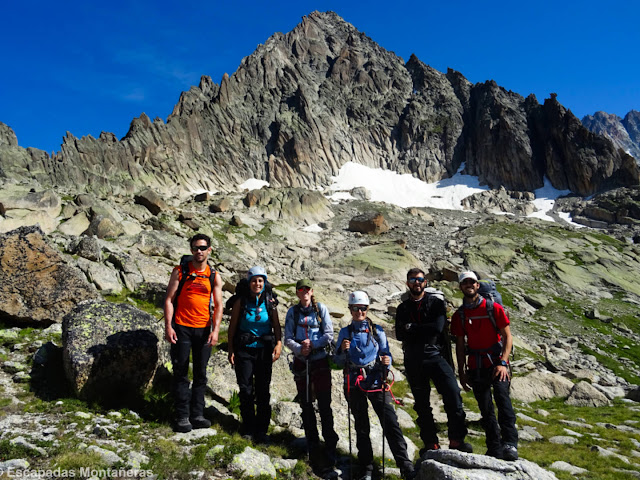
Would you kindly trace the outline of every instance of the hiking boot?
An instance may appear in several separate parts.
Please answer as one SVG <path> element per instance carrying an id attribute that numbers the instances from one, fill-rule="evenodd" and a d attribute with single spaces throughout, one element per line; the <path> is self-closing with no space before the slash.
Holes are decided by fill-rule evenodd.
<path id="1" fill-rule="evenodd" d="M 358 480 L 372 480 L 372 472 L 366 472 L 361 476 L 360 476 Z"/>
<path id="2" fill-rule="evenodd" d="M 269 435 L 265 433 L 256 433 L 253 437 L 254 442 L 257 443 L 265 445 L 269 445 L 272 443 Z"/>
<path id="3" fill-rule="evenodd" d="M 456 450 L 467 453 L 473 453 L 473 448 L 471 444 L 467 442 L 463 442 L 452 440 L 450 440 L 449 449 Z"/>
<path id="4" fill-rule="evenodd" d="M 429 444 L 424 446 L 419 452 L 419 456 L 421 457 L 428 451 L 434 450 L 438 450 L 441 448 L 439 444 L 437 443 L 433 444 Z"/>
<path id="5" fill-rule="evenodd" d="M 211 423 L 209 420 L 202 416 L 196 416 L 198 417 L 191 418 L 190 422 L 193 428 L 196 429 L 208 428 L 211 427 Z"/>
<path id="6" fill-rule="evenodd" d="M 518 452 L 517 447 L 513 446 L 514 445 L 505 444 L 503 447 L 503 459 L 509 461 L 514 461 L 518 459 Z"/>
<path id="7" fill-rule="evenodd" d="M 501 448 L 497 448 L 499 449 L 488 449 L 485 454 L 486 456 L 490 456 L 497 459 L 502 459 L 503 457 L 503 452 Z"/>
<path id="8" fill-rule="evenodd" d="M 417 472 L 413 467 L 412 465 L 409 467 L 401 469 L 401 476 L 403 480 L 412 480 L 416 477 L 417 473 Z"/>
<path id="9" fill-rule="evenodd" d="M 186 433 L 191 431 L 192 429 L 192 425 L 189 420 L 188 418 L 181 418 L 176 420 L 173 430 L 174 430 L 174 432 L 182 433 Z"/>
<path id="10" fill-rule="evenodd" d="M 327 467 L 329 468 L 324 469 L 319 476 L 323 479 L 326 480 L 334 480 L 338 478 L 339 476 L 338 472 L 332 467 Z"/>

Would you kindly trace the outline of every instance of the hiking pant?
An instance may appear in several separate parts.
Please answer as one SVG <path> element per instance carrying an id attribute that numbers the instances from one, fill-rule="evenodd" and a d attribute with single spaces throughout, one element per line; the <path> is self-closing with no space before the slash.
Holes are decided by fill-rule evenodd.
<path id="1" fill-rule="evenodd" d="M 373 453 L 370 435 L 370 424 L 368 414 L 368 406 L 367 399 L 370 401 L 383 427 L 386 438 L 397 465 L 403 471 L 413 471 L 413 465 L 408 456 L 406 443 L 399 425 L 389 392 L 375 392 L 365 393 L 356 386 L 351 386 L 349 391 L 345 388 L 345 396 L 350 404 L 351 411 L 354 417 L 356 434 L 356 443 L 358 451 L 358 460 L 361 468 L 365 471 L 373 472 Z M 382 441 L 378 437 L 377 441 Z"/>
<path id="2" fill-rule="evenodd" d="M 334 423 L 331 405 L 331 372 L 328 359 L 325 357 L 308 363 L 309 367 L 309 387 L 307 391 L 307 363 L 297 358 L 294 359 L 293 371 L 299 399 L 302 410 L 302 419 L 309 450 L 312 457 L 320 443 L 315 412 L 313 404 L 314 396 L 317 401 L 321 421 L 322 433 L 325 442 L 329 464 L 335 464 L 335 454 L 338 436 L 334 429 Z"/>
<path id="3" fill-rule="evenodd" d="M 492 378 L 494 368 L 482 368 L 469 371 L 469 377 L 474 395 L 478 403 L 481 414 L 481 424 L 485 431 L 487 448 L 491 451 L 497 451 L 505 444 L 518 446 L 518 435 L 516 427 L 516 418 L 512 406 L 509 393 L 510 381 L 502 381 Z M 498 418 L 496 421 L 495 410 L 492 395 L 492 386 L 498 413 Z"/>
<path id="4" fill-rule="evenodd" d="M 422 352 L 413 353 L 405 350 L 405 373 L 415 400 L 414 409 L 417 414 L 417 424 L 420 429 L 420 436 L 426 446 L 438 444 L 437 428 L 430 403 L 430 381 L 433 381 L 434 386 L 443 399 L 444 407 L 448 421 L 448 435 L 450 440 L 463 441 L 467 434 L 467 428 L 465 424 L 466 417 L 463 408 L 460 390 L 453 369 L 442 356 L 438 356 L 430 358 L 423 358 Z"/>
<path id="5" fill-rule="evenodd" d="M 244 346 L 237 349 L 235 356 L 235 370 L 239 391 L 240 409 L 242 420 L 241 434 L 263 435 L 267 433 L 271 417 L 270 394 L 270 387 L 272 372 L 272 348 L 266 347 L 253 348 Z"/>
<path id="6" fill-rule="evenodd" d="M 170 350 L 173 367 L 173 387 L 175 415 L 177 419 L 198 417 L 203 415 L 204 407 L 204 395 L 206 388 L 206 369 L 210 356 L 212 347 L 206 343 L 211 331 L 210 327 L 196 328 L 173 324 L 177 337 L 177 344 L 172 344 Z M 192 354 L 193 362 L 193 380 L 191 392 L 189 390 L 189 380 L 188 375 L 190 354 Z"/>

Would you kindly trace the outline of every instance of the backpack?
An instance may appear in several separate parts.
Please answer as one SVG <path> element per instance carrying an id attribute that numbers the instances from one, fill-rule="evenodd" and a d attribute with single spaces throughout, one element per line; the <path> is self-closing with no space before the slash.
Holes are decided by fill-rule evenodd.
<path id="1" fill-rule="evenodd" d="M 483 297 L 491 300 L 498 303 L 502 306 L 504 306 L 501 294 L 498 291 L 494 280 L 490 279 L 478 279 L 479 287 L 478 293 Z"/>
<path id="2" fill-rule="evenodd" d="M 177 309 L 179 296 L 186 282 L 189 278 L 193 279 L 198 278 L 209 278 L 211 287 L 211 294 L 214 290 L 214 284 L 217 271 L 209 265 L 211 273 L 210 276 L 196 274 L 195 272 L 190 274 L 189 263 L 193 260 L 193 255 L 184 255 L 181 257 L 180 264 L 181 278 L 179 282 L 173 302 L 174 306 L 174 316 Z M 210 298 L 210 314 L 212 314 L 213 304 L 213 300 Z"/>
<path id="3" fill-rule="evenodd" d="M 507 310 L 504 306 L 502 296 L 498 291 L 494 280 L 490 279 L 478 279 L 479 287 L 478 292 L 486 301 L 486 305 L 487 315 L 496 333 L 500 334 L 500 331 L 497 325 L 494 314 L 494 304 L 499 303 L 503 308 L 508 319 L 509 315 Z M 463 332 L 466 334 L 465 326 L 466 320 L 464 312 L 464 307 L 460 306 L 457 311 L 460 319 Z M 510 356 L 515 360 L 515 346 L 512 345 Z M 503 344 L 502 336 L 500 342 L 497 344 L 502 350 Z M 511 374 L 511 365 L 509 362 L 509 370 Z"/>
<path id="4" fill-rule="evenodd" d="M 335 357 L 337 348 L 335 339 L 332 339 L 324 348 L 326 353 L 329 364 L 335 366 Z M 297 332 L 297 328 L 301 325 L 299 323 L 300 315 L 300 305 L 296 303 L 293 307 L 294 311 L 294 337 Z M 320 327 L 322 323 L 322 318 L 320 314 L 319 308 L 317 303 L 315 303 L 314 307 L 318 321 L 318 326 Z"/>
<path id="5" fill-rule="evenodd" d="M 232 310 L 235 303 L 240 297 L 241 301 L 241 308 L 240 315 L 244 312 L 245 303 L 250 291 L 249 284 L 249 280 L 243 277 L 236 285 L 235 292 L 225 303 L 225 309 Z M 273 289 L 273 285 L 269 282 L 265 281 L 264 289 L 259 300 L 263 300 L 270 314 L 279 303 L 276 294 Z"/>

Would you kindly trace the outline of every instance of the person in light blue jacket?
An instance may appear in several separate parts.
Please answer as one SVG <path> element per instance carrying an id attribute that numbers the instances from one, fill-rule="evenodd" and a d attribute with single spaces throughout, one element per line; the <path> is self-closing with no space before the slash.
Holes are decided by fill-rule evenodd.
<path id="1" fill-rule="evenodd" d="M 316 301 L 310 279 L 302 279 L 296 283 L 296 294 L 300 302 L 288 310 L 285 321 L 285 344 L 294 354 L 292 369 L 298 393 L 298 397 L 302 410 L 302 419 L 312 468 L 325 478 L 336 478 L 338 473 L 334 470 L 336 459 L 336 446 L 339 438 L 334 429 L 334 423 L 331 405 L 331 372 L 328 360 L 327 348 L 333 340 L 333 326 L 326 306 Z M 321 448 L 313 403 L 314 397 L 317 401 L 322 427 L 322 433 L 325 443 L 324 456 Z"/>
<path id="2" fill-rule="evenodd" d="M 414 466 L 407 453 L 407 445 L 400 428 L 394 408 L 391 403 L 391 394 L 386 388 L 386 379 L 392 360 L 386 335 L 382 328 L 375 325 L 367 316 L 370 301 L 367 294 L 361 290 L 349 294 L 349 307 L 352 317 L 352 322 L 340 330 L 337 342 L 336 363 L 345 367 L 345 383 L 344 392 L 355 420 L 356 442 L 361 473 L 361 480 L 371 480 L 373 473 L 373 453 L 371 441 L 367 399 L 370 401 L 381 423 L 384 427 L 384 432 L 397 465 L 404 479 L 411 479 L 415 477 Z"/>

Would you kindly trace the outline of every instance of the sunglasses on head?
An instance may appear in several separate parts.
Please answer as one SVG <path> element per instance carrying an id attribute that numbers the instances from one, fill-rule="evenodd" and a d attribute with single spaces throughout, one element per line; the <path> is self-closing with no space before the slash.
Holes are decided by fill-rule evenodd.
<path id="1" fill-rule="evenodd" d="M 211 247 L 207 246 L 199 245 L 201 246 L 194 246 L 192 247 L 192 251 L 196 251 L 197 250 L 201 251 L 205 251 L 209 248 Z"/>
<path id="2" fill-rule="evenodd" d="M 368 309 L 368 307 L 366 306 L 351 306 L 350 309 L 351 311 L 366 312 Z"/>
<path id="3" fill-rule="evenodd" d="M 309 287 L 301 287 L 297 288 L 297 291 L 300 292 L 306 292 L 311 290 L 311 288 Z"/>
<path id="4" fill-rule="evenodd" d="M 408 281 L 410 283 L 422 283 L 426 280 L 425 279 L 424 277 L 411 277 L 413 278 L 409 278 Z"/>

